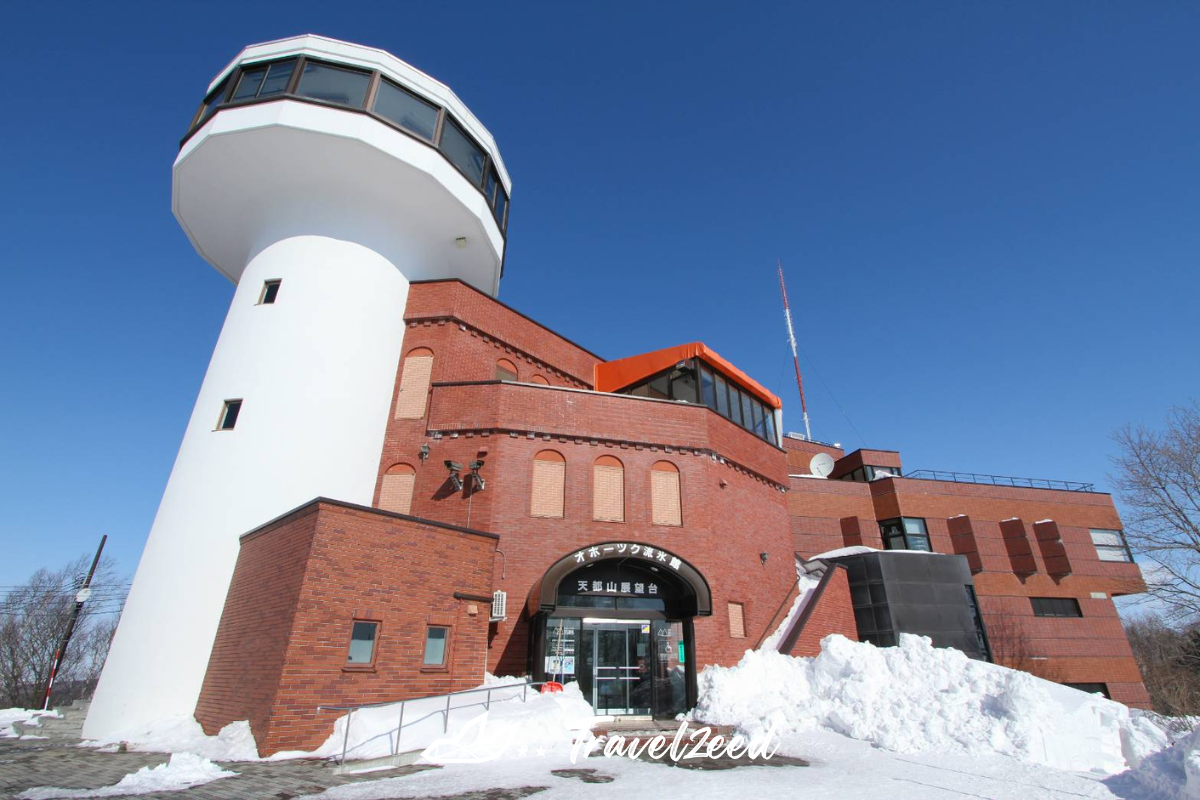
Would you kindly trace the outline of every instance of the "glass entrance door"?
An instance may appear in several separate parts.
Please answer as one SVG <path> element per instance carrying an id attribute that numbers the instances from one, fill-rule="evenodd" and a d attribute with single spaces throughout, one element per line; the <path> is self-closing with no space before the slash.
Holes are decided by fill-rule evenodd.
<path id="1" fill-rule="evenodd" d="M 582 645 L 585 652 L 590 648 L 591 659 L 585 658 L 585 663 L 590 661 L 591 673 L 592 704 L 596 714 L 617 716 L 650 715 L 652 708 L 652 685 L 650 667 L 650 621 L 598 621 L 584 620 Z"/>

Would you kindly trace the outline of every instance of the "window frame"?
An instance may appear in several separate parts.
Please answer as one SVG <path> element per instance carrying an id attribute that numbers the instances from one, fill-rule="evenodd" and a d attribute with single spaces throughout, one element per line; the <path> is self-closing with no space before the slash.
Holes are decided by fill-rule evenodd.
<path id="1" fill-rule="evenodd" d="M 878 521 L 882 541 L 885 550 L 907 550 L 921 552 L 936 553 L 932 547 L 932 541 L 928 531 L 928 527 L 926 518 L 906 517 L 897 517 Z M 918 533 L 909 531 L 906 524 L 909 522 L 920 523 L 922 532 Z M 911 540 L 916 538 L 923 538 L 926 546 L 924 549 L 911 546 Z M 889 533 L 884 527 L 893 525 L 897 525 L 900 531 Z M 893 547 L 892 542 L 897 539 L 902 539 L 903 547 Z"/>
<path id="2" fill-rule="evenodd" d="M 346 656 L 343 666 L 343 671 L 374 671 L 378 658 L 382 626 L 382 621 L 377 619 L 370 619 L 363 617 L 352 617 L 346 648 Z M 359 625 L 373 625 L 373 637 L 371 641 L 371 659 L 367 662 L 351 662 L 350 656 L 354 641 L 355 628 Z"/>
<path id="3" fill-rule="evenodd" d="M 1083 618 L 1082 608 L 1077 598 L 1071 597 L 1030 597 L 1031 607 L 1033 612 L 1033 616 L 1041 618 L 1053 618 L 1074 619 Z M 1055 608 L 1059 610 L 1050 610 Z"/>
<path id="4" fill-rule="evenodd" d="M 1096 551 L 1098 560 L 1104 563 L 1134 563 L 1134 558 L 1123 529 L 1095 529 L 1089 528 L 1089 538 Z M 1116 535 L 1120 543 L 1115 545 L 1102 544 L 1096 543 L 1096 534 Z M 1125 557 L 1119 558 L 1104 558 L 1103 553 L 1115 551 L 1121 553 Z"/>
<path id="5" fill-rule="evenodd" d="M 680 528 L 684 527 L 682 476 L 682 472 L 677 463 L 664 459 L 660 459 L 651 465 L 649 479 L 651 483 L 650 490 L 650 514 L 652 526 L 661 527 Z M 679 522 L 663 522 L 655 521 L 659 511 L 655 504 L 655 495 L 653 485 L 654 475 L 657 472 L 675 475 L 677 507 L 673 510 Z M 662 469 L 659 465 L 668 465 L 670 469 Z"/>
<path id="6" fill-rule="evenodd" d="M 424 642 L 422 652 L 422 671 L 448 671 L 449 667 L 452 626 L 443 624 L 426 623 Z M 431 640 L 430 633 L 434 630 L 441 630 L 445 631 L 442 647 L 442 660 L 438 663 L 427 662 L 429 644 Z"/>
<path id="7" fill-rule="evenodd" d="M 240 398 L 231 398 L 223 401 L 221 412 L 218 418 L 217 425 L 214 431 L 231 431 L 235 430 L 237 422 L 240 417 L 240 413 L 244 403 L 244 399 Z M 233 419 L 226 426 L 231 408 L 233 412 Z"/>
<path id="8" fill-rule="evenodd" d="M 264 280 L 257 305 L 275 305 L 282 279 L 268 279 Z M 269 291 L 273 288 L 275 290 L 273 294 Z"/>

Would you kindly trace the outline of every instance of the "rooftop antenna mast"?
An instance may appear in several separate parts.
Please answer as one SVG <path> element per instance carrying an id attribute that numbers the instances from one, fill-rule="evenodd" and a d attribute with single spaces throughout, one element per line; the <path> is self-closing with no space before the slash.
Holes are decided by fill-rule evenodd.
<path id="1" fill-rule="evenodd" d="M 778 260 L 778 273 L 783 300 L 785 316 L 789 340 L 792 352 L 798 389 L 800 398 L 806 439 L 812 441 L 809 419 L 798 358 L 797 347 L 783 273 L 781 260 Z"/>

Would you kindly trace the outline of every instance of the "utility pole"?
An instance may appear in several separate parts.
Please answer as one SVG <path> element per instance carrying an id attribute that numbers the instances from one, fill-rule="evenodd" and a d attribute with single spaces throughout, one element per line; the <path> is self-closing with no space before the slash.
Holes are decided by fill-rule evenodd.
<path id="1" fill-rule="evenodd" d="M 76 624 L 85 602 L 89 599 L 91 592 L 90 586 L 97 567 L 107 538 L 106 533 L 102 538 L 86 578 L 76 594 L 75 605 L 70 619 L 62 640 L 57 649 L 54 657 L 45 691 L 43 710 L 49 710 L 51 693 L 57 672 L 68 646 Z"/>
<path id="2" fill-rule="evenodd" d="M 797 344 L 793 329 L 793 325 L 782 269 L 781 260 L 778 260 L 778 274 L 783 300 L 787 329 L 794 362 L 795 371 L 801 404 L 806 440 L 812 440 L 809 420 L 798 359 Z"/>

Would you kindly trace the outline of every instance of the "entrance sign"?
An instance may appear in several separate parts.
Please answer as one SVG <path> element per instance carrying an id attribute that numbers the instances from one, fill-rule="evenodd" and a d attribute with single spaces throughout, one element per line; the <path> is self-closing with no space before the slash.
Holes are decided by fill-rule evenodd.
<path id="1" fill-rule="evenodd" d="M 593 560 L 627 556 L 637 557 L 656 563 L 662 563 L 678 572 L 683 563 L 681 559 L 663 550 L 646 545 L 622 542 L 617 543 L 593 546 L 579 551 L 574 555 L 575 563 L 582 564 Z"/>

